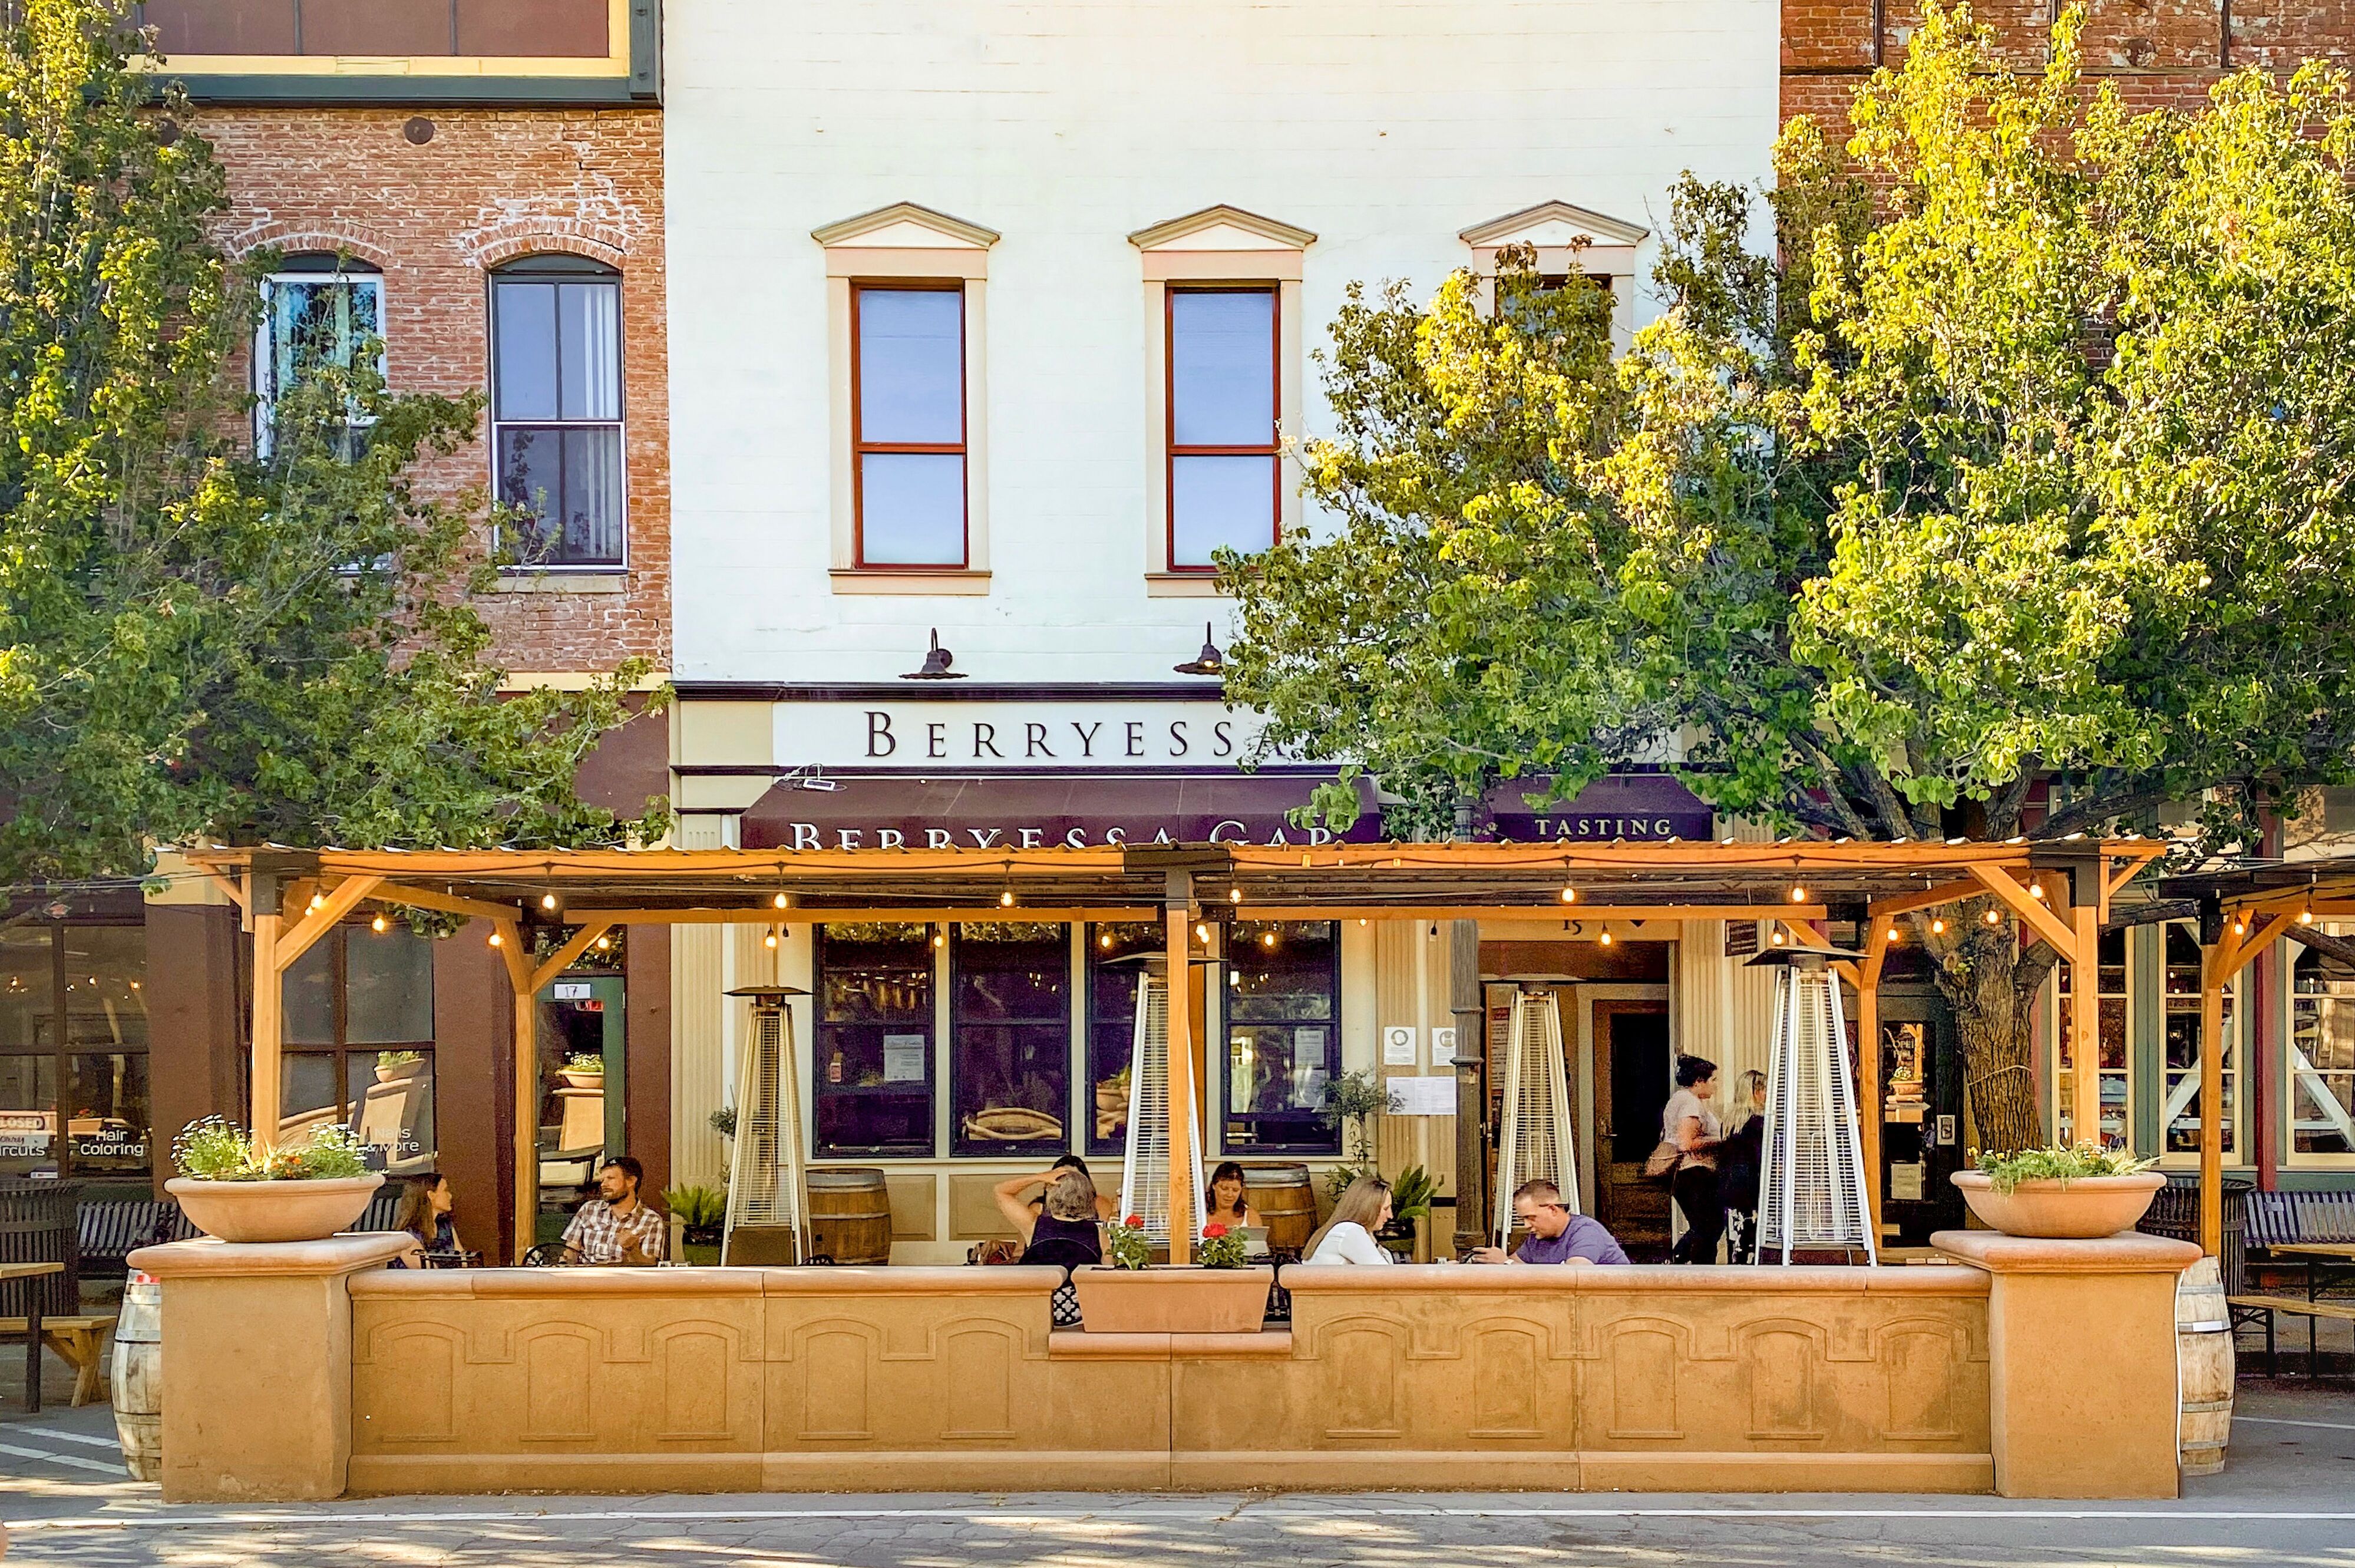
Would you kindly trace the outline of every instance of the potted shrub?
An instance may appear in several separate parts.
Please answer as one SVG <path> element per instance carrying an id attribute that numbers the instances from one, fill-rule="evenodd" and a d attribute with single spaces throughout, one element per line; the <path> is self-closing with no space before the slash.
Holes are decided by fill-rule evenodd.
<path id="1" fill-rule="evenodd" d="M 2050 1239 L 2089 1239 L 2109 1236 L 2135 1226 L 2165 1180 L 2149 1168 L 2155 1162 L 2090 1143 L 2001 1154 L 1982 1153 L 1976 1170 L 1956 1171 L 1951 1178 L 1977 1219 L 2005 1234 Z"/>
<path id="2" fill-rule="evenodd" d="M 580 1089 L 602 1089 L 606 1067 L 602 1053 L 579 1051 L 569 1055 L 558 1073 L 559 1080 L 566 1086 Z"/>
<path id="3" fill-rule="evenodd" d="M 421 1052 L 410 1051 L 391 1051 L 378 1053 L 373 1072 L 378 1083 L 387 1083 L 414 1078 L 423 1071 L 426 1061 Z"/>
<path id="4" fill-rule="evenodd" d="M 1199 1264 L 1188 1266 L 1151 1265 L 1152 1245 L 1140 1217 L 1133 1215 L 1107 1232 L 1111 1265 L 1073 1269 L 1084 1330 L 1100 1333 L 1256 1333 L 1262 1327 L 1274 1273 L 1270 1266 L 1247 1264 L 1243 1239 L 1215 1222 L 1204 1228 Z"/>
<path id="5" fill-rule="evenodd" d="M 346 1126 L 332 1125 L 315 1128 L 303 1144 L 261 1151 L 243 1128 L 215 1116 L 190 1124 L 174 1142 L 175 1163 L 183 1174 L 165 1183 L 191 1223 L 208 1235 L 230 1243 L 275 1243 L 319 1240 L 335 1235 L 358 1219 L 385 1179 L 368 1169 L 357 1136 Z"/>
<path id="6" fill-rule="evenodd" d="M 726 1213 L 725 1191 L 709 1186 L 694 1185 L 663 1190 L 661 1197 L 666 1210 L 682 1226 L 677 1254 L 680 1262 L 696 1265 L 717 1265 L 720 1260 L 722 1232 Z"/>

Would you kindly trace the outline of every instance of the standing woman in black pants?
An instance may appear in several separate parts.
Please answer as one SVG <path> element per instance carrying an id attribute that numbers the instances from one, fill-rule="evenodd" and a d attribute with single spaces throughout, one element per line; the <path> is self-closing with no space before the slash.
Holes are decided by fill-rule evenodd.
<path id="1" fill-rule="evenodd" d="M 1678 1264 L 1715 1264 L 1724 1226 L 1724 1211 L 1719 1188 L 1716 1154 L 1721 1146 L 1720 1123 L 1713 1107 L 1717 1065 L 1704 1059 L 1685 1055 L 1678 1059 L 1676 1076 L 1678 1088 L 1663 1111 L 1663 1139 L 1676 1147 L 1679 1156 L 1672 1179 L 1672 1192 L 1688 1227 L 1672 1250 L 1671 1262 Z"/>

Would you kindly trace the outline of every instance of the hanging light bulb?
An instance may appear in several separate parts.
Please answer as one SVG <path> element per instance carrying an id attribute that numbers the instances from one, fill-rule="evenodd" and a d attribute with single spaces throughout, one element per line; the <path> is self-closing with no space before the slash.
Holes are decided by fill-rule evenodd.
<path id="1" fill-rule="evenodd" d="M 1991 926 L 2001 924 L 2001 915 L 1998 910 L 1991 908 L 1986 912 L 1985 918 L 1986 923 Z"/>
<path id="2" fill-rule="evenodd" d="M 1263 933 L 1261 940 L 1263 947 L 1272 950 L 1277 945 L 1276 934 L 1272 931 Z"/>
<path id="3" fill-rule="evenodd" d="M 1606 929 L 1601 933 L 1599 939 L 1600 944 L 1606 947 L 1612 945 L 1614 942 L 1613 934 Z"/>
<path id="4" fill-rule="evenodd" d="M 2233 923 L 2233 932 L 2236 936 L 2245 933 L 2245 923 L 2242 920 L 2236 919 Z"/>
<path id="5" fill-rule="evenodd" d="M 789 907 L 790 898 L 787 893 L 781 891 L 775 894 L 773 901 L 775 908 L 782 910 Z"/>
<path id="6" fill-rule="evenodd" d="M 1566 904 L 1571 904 L 1576 901 L 1577 895 L 1575 888 L 1571 886 L 1564 886 L 1561 892 L 1561 901 Z"/>
<path id="7" fill-rule="evenodd" d="M 1099 942 L 1099 946 L 1109 951 L 1114 944 L 1115 939 L 1111 932 L 1106 931 L 1100 933 Z"/>
<path id="8" fill-rule="evenodd" d="M 1197 941 L 1207 944 L 1210 936 L 1206 923 L 1198 923 L 1194 930 Z"/>
<path id="9" fill-rule="evenodd" d="M 1240 887 L 1231 887 L 1229 896 L 1231 903 L 1239 904 L 1242 900 L 1242 893 Z"/>
<path id="10" fill-rule="evenodd" d="M 2045 888 L 2041 882 L 2034 882 L 2030 885 L 2030 891 L 2033 898 L 2040 901 L 2045 901 L 2048 897 Z"/>
<path id="11" fill-rule="evenodd" d="M 932 938 L 932 945 L 936 949 L 944 948 L 946 940 L 944 933 L 936 930 Z"/>
<path id="12" fill-rule="evenodd" d="M 1790 891 L 1790 901 L 1794 903 L 1803 903 L 1806 901 L 1806 891 L 1804 886 L 1794 886 Z"/>
<path id="13" fill-rule="evenodd" d="M 1773 931 L 1771 937 L 1772 944 L 1775 945 L 1782 945 L 1785 944 L 1786 938 L 1785 933 L 1778 928 Z"/>
<path id="14" fill-rule="evenodd" d="M 494 948 L 504 946 L 504 938 L 501 933 L 495 931 L 487 938 L 488 945 Z"/>
<path id="15" fill-rule="evenodd" d="M 1893 944 L 1900 941 L 1901 934 L 1899 929 L 1893 924 L 1887 930 L 1885 938 L 1886 942 Z"/>
<path id="16" fill-rule="evenodd" d="M 594 945 L 597 951 L 602 952 L 610 950 L 611 944 L 611 937 L 601 934 L 595 941 Z"/>
<path id="17" fill-rule="evenodd" d="M 1001 893 L 999 901 L 1001 907 L 1012 907 L 1017 901 L 1016 894 L 1010 888 Z"/>
<path id="18" fill-rule="evenodd" d="M 2302 909 L 2297 918 L 2300 923 L 2312 923 L 2314 917 L 2311 909 Z"/>
<path id="19" fill-rule="evenodd" d="M 1942 917 L 1934 917 L 1931 927 L 1933 933 L 1942 934 L 1945 930 L 1945 923 Z"/>
<path id="20" fill-rule="evenodd" d="M 553 911 L 558 907 L 558 901 L 556 895 L 551 891 L 543 894 L 540 903 L 543 910 Z"/>
<path id="21" fill-rule="evenodd" d="M 309 912 L 316 912 L 324 907 L 325 901 L 323 895 L 314 893 L 310 900 L 307 907 Z"/>
<path id="22" fill-rule="evenodd" d="M 764 940 L 764 944 L 768 949 L 774 950 L 779 946 L 778 933 L 773 929 L 766 933 Z"/>
<path id="23" fill-rule="evenodd" d="M 389 928 L 389 923 L 385 916 L 379 912 L 374 916 L 370 923 L 373 931 L 379 933 L 385 933 Z"/>

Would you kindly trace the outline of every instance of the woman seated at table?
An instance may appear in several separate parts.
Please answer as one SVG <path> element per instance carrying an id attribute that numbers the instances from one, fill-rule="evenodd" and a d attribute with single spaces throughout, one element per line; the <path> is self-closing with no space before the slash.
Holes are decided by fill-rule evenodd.
<path id="1" fill-rule="evenodd" d="M 1228 1160 L 1218 1165 L 1209 1177 L 1205 1221 L 1225 1224 L 1231 1231 L 1240 1226 L 1261 1227 L 1265 1222 L 1247 1200 L 1244 1171 L 1238 1162 Z"/>
<path id="2" fill-rule="evenodd" d="M 1312 1237 L 1304 1253 L 1307 1264 L 1387 1264 L 1395 1261 L 1376 1239 L 1377 1233 L 1392 1220 L 1390 1184 L 1377 1175 L 1358 1177 L 1343 1193 L 1327 1223 Z"/>
<path id="3" fill-rule="evenodd" d="M 1041 1178 L 1017 1178 L 997 1186 L 996 1195 L 1001 1212 L 1021 1235 L 1025 1245 L 1018 1263 L 1069 1267 L 1098 1264 L 1103 1259 L 1095 1187 L 1084 1169 L 1065 1168 L 1048 1173 L 1038 1209 L 1023 1200 L 1022 1191 Z"/>
<path id="4" fill-rule="evenodd" d="M 410 1236 L 416 1244 L 392 1263 L 394 1267 L 426 1268 L 428 1253 L 454 1254 L 463 1252 L 453 1221 L 454 1194 L 446 1179 L 436 1172 L 409 1178 L 396 1210 L 394 1230 Z"/>

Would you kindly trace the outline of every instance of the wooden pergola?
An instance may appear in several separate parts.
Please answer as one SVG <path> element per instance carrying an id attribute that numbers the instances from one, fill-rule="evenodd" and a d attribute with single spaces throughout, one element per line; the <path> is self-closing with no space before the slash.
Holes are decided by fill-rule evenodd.
<path id="1" fill-rule="evenodd" d="M 2263 953 L 2283 939 L 2296 936 L 2339 948 L 2340 944 L 2305 929 L 2318 920 L 2355 918 L 2355 857 L 2300 863 L 2281 862 L 2164 879 L 2156 891 L 2163 905 L 2187 905 L 2198 923 L 2200 951 L 2200 1232 L 2202 1247 L 2211 1256 L 2221 1253 L 2223 1232 L 2222 1177 L 2224 1133 L 2222 1110 L 2222 1000 L 2224 990 Z"/>
<path id="2" fill-rule="evenodd" d="M 1211 844 L 1002 850 L 826 850 L 379 851 L 209 848 L 186 853 L 241 907 L 254 946 L 250 1097 L 253 1135 L 265 1145 L 276 1138 L 282 1097 L 282 978 L 306 950 L 362 905 L 427 910 L 489 922 L 513 990 L 517 1061 L 515 1179 L 517 1253 L 528 1246 L 538 1203 L 536 996 L 605 933 L 631 924 L 803 924 L 851 920 L 933 923 L 1017 920 L 1159 922 L 1175 975 L 1205 945 L 1195 929 L 1236 914 L 1255 920 L 1414 919 L 1452 922 L 1451 1005 L 1464 1039 L 1481 1039 L 1476 923 L 1541 918 L 1775 921 L 1811 944 L 1827 919 L 1859 920 L 1868 933 L 1857 962 L 1838 966 L 1857 993 L 1860 1106 L 1879 1105 L 1878 987 L 1899 918 L 1989 895 L 2073 965 L 2073 1030 L 2087 1051 L 2097 1038 L 2098 939 L 2113 897 L 2167 848 L 2160 840 L 2079 838 L 2046 842 L 1736 842 L 1332 845 L 1302 848 Z M 1185 986 L 1170 993 L 1172 1260 L 1189 1254 L 1190 1164 L 1193 1019 Z M 1477 1193 L 1486 1175 L 1479 1162 L 1479 1052 L 1466 1052 L 1458 1072 L 1458 1191 Z M 1869 1197 L 1876 1234 L 1881 1209 L 1880 1115 L 1862 1117 Z M 2099 1075 L 2083 1063 L 2073 1083 L 2075 1125 L 2098 1127 Z M 2271 923 L 2249 929 L 2216 964 L 2279 932 Z M 2211 1157 L 2220 1147 L 2213 1083 L 2202 1090 Z M 2249 907 L 2270 923 L 2298 901 L 2285 895 Z"/>

